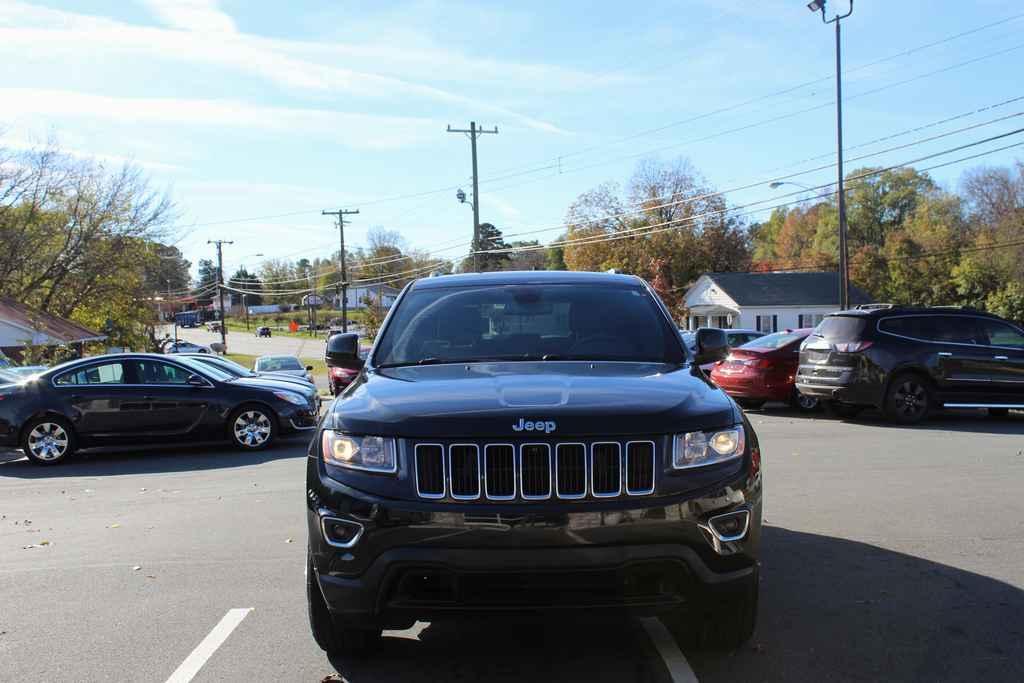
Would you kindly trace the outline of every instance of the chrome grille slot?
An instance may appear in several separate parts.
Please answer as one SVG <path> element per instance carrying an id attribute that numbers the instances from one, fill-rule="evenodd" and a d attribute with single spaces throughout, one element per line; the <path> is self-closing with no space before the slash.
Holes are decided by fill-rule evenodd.
<path id="1" fill-rule="evenodd" d="M 615 442 L 600 442 L 592 444 L 591 450 L 591 489 L 594 497 L 611 497 L 618 496 L 622 490 L 621 451 L 620 443 Z"/>
<path id="2" fill-rule="evenodd" d="M 479 447 L 474 444 L 452 444 L 449 449 L 449 484 L 452 498 L 463 500 L 473 500 L 480 497 L 480 472 Z"/>
<path id="3" fill-rule="evenodd" d="M 549 500 L 581 501 L 619 497 L 653 495 L 657 487 L 661 442 L 656 439 L 629 439 L 612 437 L 602 440 L 495 443 L 450 440 L 442 443 L 409 443 L 416 495 L 420 498 L 453 502 L 489 501 L 494 502 L 523 502 Z"/>
<path id="4" fill-rule="evenodd" d="M 439 444 L 417 444 L 415 448 L 415 462 L 417 493 L 420 497 L 429 498 L 443 498 L 445 494 L 444 448 Z"/>
<path id="5" fill-rule="evenodd" d="M 643 495 L 654 492 L 655 468 L 656 464 L 655 457 L 655 444 L 651 441 L 631 441 L 626 444 L 626 491 L 628 495 Z"/>
<path id="6" fill-rule="evenodd" d="M 561 443 L 556 446 L 556 495 L 563 499 L 573 499 L 585 497 L 587 488 L 587 460 L 586 445 L 581 443 Z"/>
<path id="7" fill-rule="evenodd" d="M 515 447 L 510 444 L 487 444 L 484 451 L 485 485 L 485 496 L 491 500 L 513 500 L 516 495 L 515 457 Z"/>
<path id="8" fill-rule="evenodd" d="M 538 500 L 550 498 L 552 493 L 551 480 L 551 450 L 550 445 L 542 443 L 534 443 L 530 444 L 523 444 L 520 449 L 520 489 L 524 500 Z"/>

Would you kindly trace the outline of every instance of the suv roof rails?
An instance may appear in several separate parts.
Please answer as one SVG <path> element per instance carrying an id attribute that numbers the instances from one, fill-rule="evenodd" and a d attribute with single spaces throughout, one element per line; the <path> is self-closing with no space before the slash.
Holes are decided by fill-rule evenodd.
<path id="1" fill-rule="evenodd" d="M 969 306 L 947 305 L 930 305 L 908 304 L 878 303 L 870 303 L 856 306 L 855 310 L 870 312 L 875 311 L 892 310 L 923 311 L 936 310 L 961 312 L 979 315 L 998 317 L 991 313 Z"/>

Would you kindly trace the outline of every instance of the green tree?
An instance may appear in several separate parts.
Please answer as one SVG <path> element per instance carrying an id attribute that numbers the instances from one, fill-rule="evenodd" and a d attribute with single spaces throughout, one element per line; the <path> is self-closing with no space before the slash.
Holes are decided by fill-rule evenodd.
<path id="1" fill-rule="evenodd" d="M 567 269 L 564 256 L 564 247 L 557 244 L 562 242 L 567 238 L 567 234 L 562 234 L 554 241 L 556 246 L 550 246 L 546 251 L 546 270 L 563 271 Z"/>
<path id="2" fill-rule="evenodd" d="M 471 247 L 471 252 L 478 252 L 475 260 L 472 254 L 462 261 L 462 271 L 473 271 L 475 262 L 479 272 L 485 272 L 505 270 L 511 259 L 501 231 L 491 223 L 481 223 L 478 230 L 478 235 Z"/>
<path id="3" fill-rule="evenodd" d="M 206 259 L 201 259 L 198 263 L 198 279 L 196 285 L 196 290 L 200 293 L 197 297 L 197 302 L 199 305 L 206 306 L 210 305 L 216 293 L 216 286 L 219 280 L 216 264 L 212 260 Z"/>
<path id="4" fill-rule="evenodd" d="M 249 272 L 244 267 L 240 267 L 231 277 L 227 283 L 230 287 L 251 292 L 259 292 L 262 288 L 262 283 L 256 275 Z M 263 304 L 263 297 L 259 294 L 246 293 L 245 298 L 245 303 L 249 306 L 257 306 Z"/>
<path id="5" fill-rule="evenodd" d="M 914 214 L 919 202 L 936 194 L 939 190 L 929 176 L 912 168 L 899 168 L 864 177 L 868 173 L 879 170 L 872 168 L 861 168 L 848 173 L 847 204 L 848 233 L 851 246 L 870 245 L 883 246 L 889 233 L 901 229 L 907 219 Z"/>
<path id="6" fill-rule="evenodd" d="M 1015 321 L 1019 324 L 1024 324 L 1024 283 L 1017 281 L 1007 282 L 1001 289 L 991 293 L 986 300 L 986 310 L 1009 320 Z"/>

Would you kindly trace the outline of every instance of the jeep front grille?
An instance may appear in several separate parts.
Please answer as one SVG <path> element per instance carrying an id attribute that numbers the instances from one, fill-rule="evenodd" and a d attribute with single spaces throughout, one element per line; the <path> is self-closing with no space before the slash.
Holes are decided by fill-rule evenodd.
<path id="1" fill-rule="evenodd" d="M 648 495 L 654 493 L 658 466 L 658 450 L 653 440 L 621 441 L 510 444 L 506 443 L 416 443 L 413 449 L 417 495 L 422 498 L 467 501 L 483 499 L 494 501 L 537 501 L 555 498 L 566 500 Z"/>
<path id="2" fill-rule="evenodd" d="M 449 450 L 449 476 L 451 497 L 462 500 L 472 500 L 480 497 L 480 473 L 479 448 L 474 444 L 453 444 Z"/>
<path id="3" fill-rule="evenodd" d="M 444 498 L 446 491 L 445 486 L 444 463 L 444 447 L 439 444 L 418 444 L 415 448 L 415 461 L 417 492 L 420 497 L 429 498 Z"/>
<path id="4" fill-rule="evenodd" d="M 487 498 L 493 500 L 513 500 L 516 496 L 516 448 L 510 444 L 488 444 L 485 448 L 485 493 Z"/>

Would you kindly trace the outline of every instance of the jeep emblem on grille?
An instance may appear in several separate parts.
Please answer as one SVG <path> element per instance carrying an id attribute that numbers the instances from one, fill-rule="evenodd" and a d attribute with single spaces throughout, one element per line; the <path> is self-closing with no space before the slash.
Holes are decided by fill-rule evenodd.
<path id="1" fill-rule="evenodd" d="M 526 431 L 542 431 L 547 434 L 555 431 L 557 426 L 555 421 L 527 421 L 523 418 L 520 418 L 518 423 L 513 425 L 512 429 L 517 432 Z"/>

